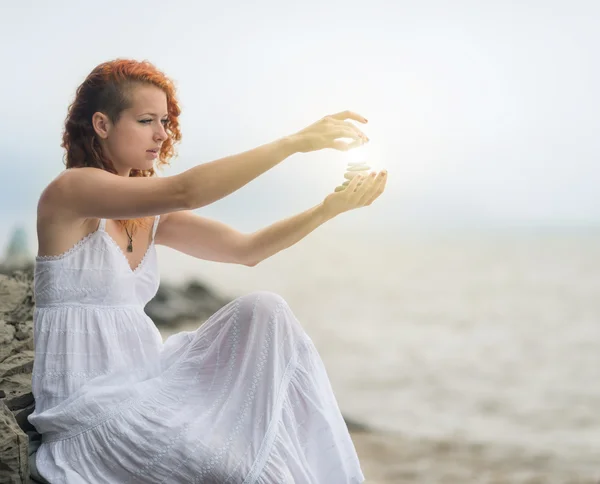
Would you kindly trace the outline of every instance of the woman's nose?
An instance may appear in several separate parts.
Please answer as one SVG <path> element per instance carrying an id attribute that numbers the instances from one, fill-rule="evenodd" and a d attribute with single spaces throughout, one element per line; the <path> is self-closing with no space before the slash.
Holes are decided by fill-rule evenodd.
<path id="1" fill-rule="evenodd" d="M 155 139 L 163 141 L 167 139 L 168 135 L 165 126 L 161 123 L 159 123 L 159 127 L 155 132 Z"/>

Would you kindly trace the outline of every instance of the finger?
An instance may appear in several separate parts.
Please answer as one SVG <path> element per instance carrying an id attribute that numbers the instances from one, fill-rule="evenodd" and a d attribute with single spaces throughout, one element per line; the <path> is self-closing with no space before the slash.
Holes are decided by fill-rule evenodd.
<path id="1" fill-rule="evenodd" d="M 372 197 L 366 201 L 365 206 L 369 206 L 370 205 L 383 193 L 385 185 L 383 187 L 378 189 Z"/>
<path id="2" fill-rule="evenodd" d="M 367 119 L 360 115 L 351 111 L 347 110 L 334 114 L 330 116 L 331 118 L 339 120 L 352 119 L 362 123 L 367 123 L 368 121 Z"/>
<path id="3" fill-rule="evenodd" d="M 363 177 L 361 176 L 356 176 L 351 180 L 346 189 L 349 193 L 354 193 L 359 186 L 363 183 Z"/>
<path id="4" fill-rule="evenodd" d="M 351 185 L 352 181 L 346 180 L 343 184 L 336 187 L 335 191 L 341 191 L 347 189 L 354 190 L 355 185 L 356 186 L 360 186 L 362 183 L 360 176 L 356 176 L 358 177 L 355 177 L 355 183 Z"/>
<path id="5" fill-rule="evenodd" d="M 369 185 L 370 181 L 368 176 L 361 176 L 360 179 L 352 191 L 353 195 L 357 195 L 359 197 L 363 195 L 365 188 L 366 190 Z M 348 186 L 350 187 L 352 183 L 357 179 L 355 177 Z"/>
<path id="6" fill-rule="evenodd" d="M 366 202 L 366 205 L 369 205 L 381 195 L 385 189 L 385 188 L 387 181 L 387 176 L 384 175 L 380 181 L 377 184 L 374 191 L 371 196 Z"/>
<path id="7" fill-rule="evenodd" d="M 360 202 L 367 200 L 376 189 L 379 183 L 380 179 L 376 172 L 371 172 L 366 178 L 363 186 L 360 190 L 361 194 Z"/>
<path id="8" fill-rule="evenodd" d="M 372 188 L 376 183 L 376 175 L 374 172 L 368 176 L 366 180 L 363 184 L 357 191 L 359 194 L 358 202 L 360 206 L 361 205 L 368 200 L 371 196 L 372 192 Z"/>
<path id="9" fill-rule="evenodd" d="M 326 134 L 334 139 L 343 138 L 347 138 L 353 140 L 366 140 L 360 132 L 348 127 L 344 126 L 336 126 L 333 130 Z"/>
<path id="10" fill-rule="evenodd" d="M 377 175 L 374 182 L 373 190 L 376 190 L 380 188 L 385 186 L 385 184 L 387 181 L 387 171 L 385 170 L 381 170 Z"/>
<path id="11" fill-rule="evenodd" d="M 335 122 L 340 123 L 340 126 L 343 126 L 352 130 L 358 134 L 358 136 L 366 142 L 370 141 L 369 140 L 365 133 L 364 133 L 356 126 L 352 123 L 348 121 L 337 121 Z"/>

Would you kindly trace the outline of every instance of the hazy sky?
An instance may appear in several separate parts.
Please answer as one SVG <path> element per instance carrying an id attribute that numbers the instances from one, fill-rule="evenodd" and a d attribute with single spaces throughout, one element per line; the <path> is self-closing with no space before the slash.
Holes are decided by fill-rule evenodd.
<path id="1" fill-rule="evenodd" d="M 390 172 L 387 191 L 373 206 L 341 217 L 346 224 L 404 226 L 415 224 L 600 225 L 599 154 L 600 69 L 598 59 L 600 8 L 598 2 L 558 1 L 394 1 L 212 2 L 102 1 L 9 2 L 1 0 L 0 41 L 2 115 L 0 119 L 0 245 L 20 219 L 34 236 L 36 203 L 43 187 L 64 168 L 60 143 L 63 121 L 77 86 L 98 63 L 118 57 L 150 60 L 175 80 L 183 109 L 180 154 L 165 175 L 176 174 L 194 165 L 257 146 L 301 129 L 324 115 L 346 109 L 357 111 L 371 121 L 364 129 L 372 141 L 363 155 Z M 329 151 L 296 155 L 231 196 L 199 211 L 250 231 L 316 204 L 341 181 L 348 154 Z"/>

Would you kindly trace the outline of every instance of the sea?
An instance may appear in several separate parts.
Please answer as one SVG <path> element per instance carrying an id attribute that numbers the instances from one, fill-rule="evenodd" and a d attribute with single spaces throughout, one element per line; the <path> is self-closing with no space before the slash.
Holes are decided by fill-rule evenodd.
<path id="1" fill-rule="evenodd" d="M 514 446 L 528 452 L 554 455 L 563 460 L 600 461 L 600 230 L 568 229 L 517 229 L 490 231 L 406 232 L 374 233 L 348 229 L 334 231 L 321 227 L 293 246 L 252 267 L 198 260 L 164 247 L 158 248 L 162 280 L 175 283 L 197 280 L 230 299 L 257 290 L 269 290 L 283 296 L 320 351 L 343 415 L 375 428 L 415 437 Z M 198 323 L 190 322 L 180 329 L 193 329 Z"/>

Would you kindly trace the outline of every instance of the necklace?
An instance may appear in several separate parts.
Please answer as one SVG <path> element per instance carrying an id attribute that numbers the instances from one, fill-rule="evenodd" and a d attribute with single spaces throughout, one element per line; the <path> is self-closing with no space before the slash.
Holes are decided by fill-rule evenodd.
<path id="1" fill-rule="evenodd" d="M 127 231 L 127 227 L 124 227 L 128 237 L 129 241 L 127 248 L 127 252 L 133 252 L 132 237 L 132 235 L 130 235 L 128 229 Z"/>

